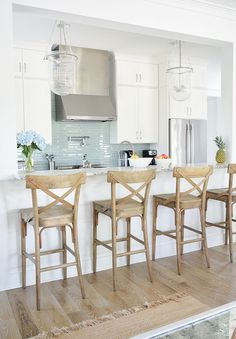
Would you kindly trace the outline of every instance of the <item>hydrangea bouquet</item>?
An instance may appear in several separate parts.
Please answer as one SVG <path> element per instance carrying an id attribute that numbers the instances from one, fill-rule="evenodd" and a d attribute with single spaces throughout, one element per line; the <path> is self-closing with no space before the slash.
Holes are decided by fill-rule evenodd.
<path id="1" fill-rule="evenodd" d="M 25 157 L 25 163 L 27 172 L 28 171 L 32 171 L 33 165 L 32 156 L 34 151 L 36 150 L 40 150 L 40 151 L 44 150 L 46 146 L 45 139 L 33 130 L 30 130 L 25 132 L 21 132 L 17 134 L 17 148 L 18 148 L 22 149 L 22 153 Z"/>

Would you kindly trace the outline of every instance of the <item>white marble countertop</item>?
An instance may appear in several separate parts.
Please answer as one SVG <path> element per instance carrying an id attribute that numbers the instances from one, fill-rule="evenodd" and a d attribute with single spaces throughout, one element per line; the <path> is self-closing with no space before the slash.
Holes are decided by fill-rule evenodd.
<path id="1" fill-rule="evenodd" d="M 35 175 L 60 175 L 71 174 L 75 173 L 84 172 L 89 176 L 106 175 L 108 171 L 136 171 L 143 170 L 154 169 L 158 172 L 172 172 L 173 168 L 174 167 L 165 169 L 161 168 L 158 166 L 149 166 L 147 167 L 137 168 L 131 167 L 115 167 L 93 168 L 83 168 L 79 169 L 63 170 L 54 170 L 34 171 L 26 173 L 25 171 L 18 171 L 18 173 L 15 177 L 15 179 L 17 179 L 21 180 L 25 178 L 26 174 Z M 201 163 L 197 164 L 192 164 L 186 165 L 186 164 L 183 166 L 194 167 L 201 167 L 211 165 L 214 169 L 227 168 L 228 164 L 212 164 Z"/>

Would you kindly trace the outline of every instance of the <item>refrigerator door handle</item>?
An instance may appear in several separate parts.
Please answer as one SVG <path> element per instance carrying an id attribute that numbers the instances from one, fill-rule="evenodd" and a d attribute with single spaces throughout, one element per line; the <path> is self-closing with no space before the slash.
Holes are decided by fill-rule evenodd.
<path id="1" fill-rule="evenodd" d="M 194 161 L 193 156 L 194 158 L 194 129 L 192 124 L 190 122 L 190 162 L 193 163 Z"/>
<path id="2" fill-rule="evenodd" d="M 186 125 L 186 163 L 189 163 L 190 161 L 190 125 L 188 122 Z"/>

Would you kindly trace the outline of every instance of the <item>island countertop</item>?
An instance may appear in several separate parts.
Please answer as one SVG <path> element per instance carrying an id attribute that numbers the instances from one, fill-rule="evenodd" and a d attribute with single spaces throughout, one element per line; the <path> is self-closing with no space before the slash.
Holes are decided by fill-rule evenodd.
<path id="1" fill-rule="evenodd" d="M 158 167 L 160 166 L 154 165 L 150 165 L 152 166 L 144 167 L 114 167 L 92 168 L 85 168 L 65 170 L 54 170 L 34 171 L 30 172 L 20 171 L 18 173 L 15 177 L 15 179 L 24 179 L 26 174 L 35 175 L 63 175 L 68 174 L 81 173 L 79 172 L 86 173 L 88 177 L 89 176 L 106 175 L 108 171 L 136 171 L 152 169 L 156 170 L 157 174 L 159 172 L 172 172 L 173 170 L 173 166 L 169 168 L 165 169 Z M 186 165 L 186 164 L 179 165 L 177 166 L 190 167 L 199 167 L 212 166 L 214 170 L 217 169 L 227 168 L 228 165 L 226 163 L 222 164 L 218 164 L 214 163 L 212 164 L 202 163 L 198 163 L 196 164 L 190 164 Z"/>

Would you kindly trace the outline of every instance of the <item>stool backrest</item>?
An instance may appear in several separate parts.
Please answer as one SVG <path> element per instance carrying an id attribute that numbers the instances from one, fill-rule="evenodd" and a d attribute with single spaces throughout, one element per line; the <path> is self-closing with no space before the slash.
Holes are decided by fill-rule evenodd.
<path id="1" fill-rule="evenodd" d="M 107 176 L 107 182 L 111 183 L 111 189 L 112 209 L 114 214 L 117 207 L 122 203 L 129 202 L 130 200 L 134 200 L 139 202 L 143 205 L 144 209 L 144 214 L 146 214 L 147 202 L 150 190 L 151 182 L 156 176 L 156 170 L 141 170 L 139 171 L 108 171 Z M 130 193 L 125 196 L 119 199 L 116 198 L 116 184 L 122 185 Z M 141 185 L 137 188 L 132 187 L 130 184 L 139 184 Z"/>
<path id="2" fill-rule="evenodd" d="M 232 194 L 235 190 L 236 192 L 236 187 L 233 187 L 233 180 L 234 176 L 236 173 L 236 164 L 230 164 L 228 165 L 229 181 L 228 191 L 229 195 L 229 200 L 233 201 L 232 200 Z"/>
<path id="3" fill-rule="evenodd" d="M 209 179 L 210 176 L 213 172 L 213 167 L 211 166 L 208 166 L 204 167 L 175 167 L 173 170 L 173 176 L 176 177 L 176 207 L 179 208 L 180 200 L 181 197 L 186 196 L 193 193 L 197 193 L 197 196 L 201 198 L 202 202 L 202 208 L 206 209 L 205 208 L 206 196 L 206 192 Z M 180 183 L 182 179 L 183 179 L 189 183 L 191 187 L 187 190 L 183 192 L 181 192 L 180 185 Z M 196 183 L 195 179 L 202 179 Z"/>
<path id="4" fill-rule="evenodd" d="M 50 176 L 42 175 L 26 175 L 26 188 L 30 188 L 32 192 L 32 197 L 33 207 L 34 211 L 35 223 L 38 223 L 38 215 L 43 212 L 44 212 L 57 205 L 57 204 L 61 204 L 68 208 L 73 210 L 74 217 L 74 221 L 77 221 L 78 208 L 79 196 L 81 185 L 86 182 L 86 173 L 75 173 L 77 174 L 61 175 L 48 175 Z M 38 205 L 37 194 L 37 190 L 40 190 L 53 199 L 54 200 L 45 206 L 39 208 Z M 65 189 L 68 188 L 68 190 L 61 195 L 58 195 L 51 191 L 53 189 Z M 74 203 L 72 204 L 65 199 L 74 192 Z"/>

